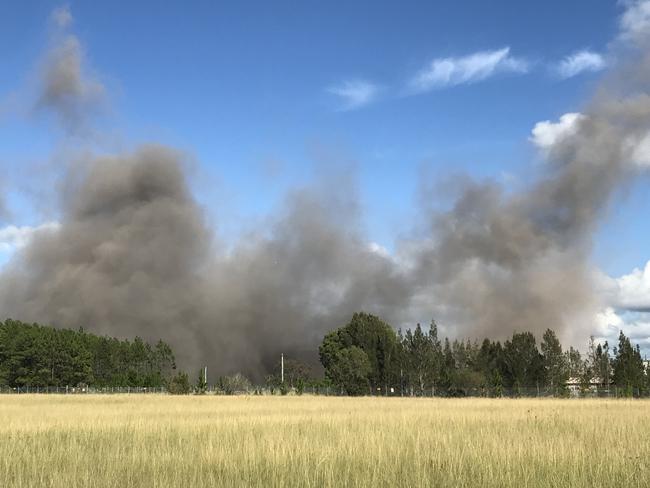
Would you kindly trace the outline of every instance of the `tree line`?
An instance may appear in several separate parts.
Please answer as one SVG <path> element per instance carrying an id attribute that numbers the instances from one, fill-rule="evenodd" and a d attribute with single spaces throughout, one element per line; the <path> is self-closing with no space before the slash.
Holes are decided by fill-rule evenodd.
<path id="1" fill-rule="evenodd" d="M 8 319 L 0 324 L 0 385 L 14 387 L 64 386 L 92 385 L 96 387 L 157 387 L 166 386 L 176 368 L 174 355 L 170 346 L 161 340 L 152 345 L 137 337 L 131 341 L 95 335 L 82 330 L 60 329 Z"/>
<path id="2" fill-rule="evenodd" d="M 439 337 L 437 324 L 433 320 L 427 331 L 418 324 L 414 329 L 399 332 L 375 315 L 356 312 L 347 324 L 326 334 L 318 350 L 325 375 L 319 378 L 307 364 L 287 357 L 284 362 L 284 382 L 281 378 L 279 362 L 265 379 L 266 392 L 285 394 L 291 391 L 301 394 L 307 388 L 322 391 L 323 387 L 346 395 L 385 394 L 423 396 L 457 396 L 472 394 L 495 396 L 528 394 L 566 396 L 571 388 L 580 392 L 614 390 L 620 395 L 637 396 L 650 393 L 650 371 L 646 372 L 639 347 L 621 332 L 616 347 L 598 343 L 591 338 L 585 355 L 572 347 L 565 351 L 552 329 L 545 330 L 538 347 L 536 338 L 531 332 L 517 332 L 503 342 L 486 339 L 482 341 L 454 340 Z M 92 334 L 82 330 L 60 329 L 8 319 L 0 324 L 0 385 L 14 388 L 31 387 L 58 387 L 88 385 L 96 388 L 115 387 L 164 387 L 171 393 L 203 393 L 209 388 L 201 370 L 194 386 L 187 373 L 176 371 L 174 354 L 170 346 L 161 340 L 153 345 L 139 338 L 124 340 Z M 242 374 L 221 376 L 213 386 L 222 393 L 229 394 L 246 391 L 262 392 L 262 386 L 255 386 Z"/>
<path id="3" fill-rule="evenodd" d="M 620 332 L 618 346 L 610 350 L 609 343 L 597 344 L 591 337 L 585 356 L 572 347 L 565 351 L 553 330 L 545 330 L 538 348 L 535 336 L 530 332 L 515 332 L 511 338 L 503 342 L 486 339 L 480 342 L 443 339 L 439 337 L 437 324 L 433 321 L 426 333 L 419 324 L 412 330 L 394 332 L 393 328 L 378 317 L 364 313 L 355 313 L 348 324 L 327 334 L 319 348 L 319 354 L 327 379 L 337 388 L 349 395 L 374 394 L 438 395 L 459 396 L 470 392 L 501 397 L 505 390 L 517 396 L 533 390 L 538 394 L 567 396 L 571 387 L 583 392 L 595 389 L 615 389 L 618 394 L 628 396 L 650 393 L 650 373 L 645 370 L 639 346 L 632 345 L 630 339 Z"/>

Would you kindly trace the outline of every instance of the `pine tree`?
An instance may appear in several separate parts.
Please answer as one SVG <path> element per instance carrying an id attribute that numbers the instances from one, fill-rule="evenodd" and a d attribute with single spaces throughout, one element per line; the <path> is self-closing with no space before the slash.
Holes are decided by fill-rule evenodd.
<path id="1" fill-rule="evenodd" d="M 613 373 L 614 382 L 620 390 L 619 393 L 625 396 L 634 396 L 642 393 L 645 386 L 645 374 L 639 346 L 633 347 L 629 339 L 621 331 L 619 334 L 619 342 L 618 347 L 615 351 L 615 355 Z"/>
<path id="2" fill-rule="evenodd" d="M 569 371 L 565 355 L 563 354 L 562 347 L 555 333 L 551 329 L 547 329 L 544 334 L 540 347 L 543 359 L 545 383 L 550 392 L 555 395 L 565 395 L 567 388 L 567 382 L 569 375 Z"/>
<path id="3" fill-rule="evenodd" d="M 207 390 L 207 380 L 205 376 L 205 368 L 200 368 L 199 373 L 195 387 L 195 393 L 201 395 L 205 394 Z"/>

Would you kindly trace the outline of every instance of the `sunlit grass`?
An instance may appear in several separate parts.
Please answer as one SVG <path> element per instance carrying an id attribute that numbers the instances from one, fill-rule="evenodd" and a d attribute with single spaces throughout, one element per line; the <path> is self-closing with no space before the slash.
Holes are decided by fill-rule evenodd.
<path id="1" fill-rule="evenodd" d="M 57 396 L 0 396 L 0 487 L 70 487 L 329 486 L 650 486 L 650 402 L 635 400 L 543 400 L 437 399 L 289 397 L 157 396 Z"/>

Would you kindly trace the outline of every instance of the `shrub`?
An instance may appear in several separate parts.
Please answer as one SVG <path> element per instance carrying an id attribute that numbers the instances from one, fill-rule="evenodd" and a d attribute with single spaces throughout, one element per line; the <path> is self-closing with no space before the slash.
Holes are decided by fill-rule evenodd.
<path id="1" fill-rule="evenodd" d="M 188 375 L 183 372 L 179 372 L 169 380 L 167 385 L 167 389 L 170 394 L 177 395 L 185 395 L 191 393 L 191 387 Z"/>
<path id="2" fill-rule="evenodd" d="M 218 386 L 220 390 L 224 393 L 228 395 L 233 395 L 239 393 L 248 393 L 251 387 L 251 383 L 250 380 L 240 373 L 235 374 L 230 376 L 223 376 L 219 378 Z"/>

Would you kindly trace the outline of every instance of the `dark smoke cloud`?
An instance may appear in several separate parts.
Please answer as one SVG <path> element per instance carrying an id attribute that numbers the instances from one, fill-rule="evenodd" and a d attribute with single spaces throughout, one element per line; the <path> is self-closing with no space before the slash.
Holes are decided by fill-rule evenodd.
<path id="1" fill-rule="evenodd" d="M 282 210 L 262 227 L 245 234 L 230 251 L 222 251 L 187 185 L 181 154 L 162 146 L 147 146 L 125 155 L 86 158 L 84 164 L 69 167 L 63 197 L 60 227 L 37 233 L 0 277 L 0 309 L 3 315 L 129 337 L 170 340 L 186 368 L 206 364 L 220 372 L 242 371 L 259 376 L 275 362 L 280 352 L 314 359 L 316 347 L 325 332 L 344 323 L 354 311 L 364 310 L 381 315 L 396 325 L 436 317 L 453 336 L 502 337 L 519 328 L 541 333 L 547 327 L 558 329 L 570 338 L 573 332 L 583 334 L 578 317 L 592 313 L 595 303 L 589 258 L 592 234 L 615 195 L 638 171 L 632 162 L 650 130 L 650 99 L 643 89 L 629 90 L 624 81 L 605 82 L 578 122 L 577 129 L 550 149 L 546 173 L 521 192 L 509 193 L 495 183 L 467 180 L 459 186 L 457 197 L 449 211 L 428 213 L 428 235 L 400 244 L 394 257 L 372 248 L 360 230 L 362 219 L 353 186 L 329 181 L 289 193 Z M 68 107 L 82 107 L 86 83 L 75 61 L 67 88 L 50 91 L 57 83 L 45 82 L 44 100 L 67 121 Z M 650 80 L 644 53 L 622 68 L 637 88 Z M 55 93 L 65 93 L 63 104 Z"/>

